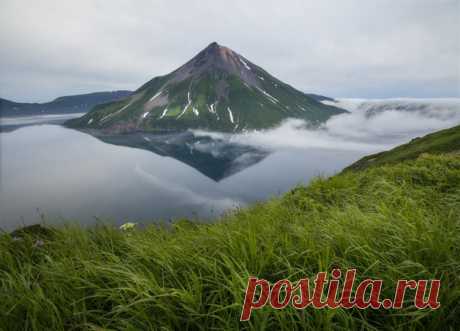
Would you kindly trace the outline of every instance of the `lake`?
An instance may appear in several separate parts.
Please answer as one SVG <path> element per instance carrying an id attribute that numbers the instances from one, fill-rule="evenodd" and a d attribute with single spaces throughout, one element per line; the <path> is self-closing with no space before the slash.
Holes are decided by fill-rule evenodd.
<path id="1" fill-rule="evenodd" d="M 164 135 L 133 134 L 121 136 L 97 136 L 56 125 L 47 124 L 33 125 L 29 122 L 0 133 L 1 154 L 0 165 L 0 228 L 9 230 L 19 226 L 40 222 L 42 215 L 47 223 L 76 222 L 83 224 L 91 224 L 100 220 L 118 225 L 127 221 L 145 223 L 184 217 L 209 219 L 230 210 L 284 193 L 296 185 L 308 183 L 311 178 L 321 175 L 332 175 L 367 153 L 360 151 L 351 151 L 327 148 L 285 148 L 269 150 L 232 142 L 230 138 L 224 139 L 194 134 L 190 132 Z"/>
<path id="2" fill-rule="evenodd" d="M 110 135 L 95 131 L 85 132 L 69 129 L 59 125 L 66 120 L 82 114 L 46 115 L 12 118 L 0 118 L 0 228 L 8 230 L 24 225 L 40 222 L 42 217 L 49 223 L 76 222 L 85 225 L 101 221 L 118 225 L 128 221 L 143 223 L 172 220 L 185 217 L 212 221 L 216 216 L 239 207 L 280 195 L 298 185 L 307 183 L 316 176 L 328 176 L 338 172 L 363 156 L 390 148 L 431 132 L 450 127 L 460 123 L 460 100 L 398 100 L 356 101 L 351 99 L 343 101 L 356 103 L 351 113 L 334 116 L 320 128 L 309 130 L 301 120 L 289 120 L 271 130 L 246 132 L 234 135 L 200 131 L 163 134 L 134 133 L 121 135 Z"/>

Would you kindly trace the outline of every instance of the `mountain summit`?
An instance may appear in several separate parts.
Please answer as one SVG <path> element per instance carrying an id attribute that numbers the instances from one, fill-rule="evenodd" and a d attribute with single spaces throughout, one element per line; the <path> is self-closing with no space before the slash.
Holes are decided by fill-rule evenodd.
<path id="1" fill-rule="evenodd" d="M 304 119 L 313 123 L 319 123 L 334 115 L 347 111 L 333 106 L 323 104 L 313 97 L 297 90 L 274 77 L 263 69 L 232 50 L 213 42 L 184 65 L 167 75 L 156 77 L 142 86 L 130 96 L 121 100 L 97 106 L 83 117 L 66 122 L 69 127 L 103 129 L 113 132 L 179 130 L 190 129 L 205 129 L 229 132 L 272 127 L 280 123 L 283 119 L 291 117 Z"/>

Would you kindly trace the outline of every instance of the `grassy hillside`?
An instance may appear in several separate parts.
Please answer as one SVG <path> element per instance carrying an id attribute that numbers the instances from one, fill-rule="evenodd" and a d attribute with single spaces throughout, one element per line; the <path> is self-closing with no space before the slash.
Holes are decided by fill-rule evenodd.
<path id="1" fill-rule="evenodd" d="M 429 134 L 421 138 L 416 138 L 406 144 L 397 147 L 391 150 L 367 156 L 361 159 L 347 168 L 345 170 L 360 170 L 371 166 L 375 166 L 400 162 L 404 160 L 413 159 L 417 158 L 420 154 L 425 153 L 440 154 L 438 153 L 460 152 L 460 125 L 452 128 Z"/>
<path id="2" fill-rule="evenodd" d="M 226 216 L 213 224 L 194 224 L 181 220 L 170 226 L 150 226 L 142 230 L 122 231 L 109 226 L 97 226 L 86 229 L 74 225 L 41 231 L 37 234 L 4 234 L 0 236 L 0 330 L 218 330 L 222 329 L 291 330 L 460 330 L 460 155 L 423 155 L 418 158 L 397 164 L 373 167 L 360 172 L 346 172 L 328 179 L 317 179 L 306 187 L 298 187 L 284 196 Z M 384 279 L 383 297 L 392 297 L 397 279 L 441 279 L 440 307 L 437 311 L 419 310 L 409 306 L 401 310 L 314 309 L 310 308 L 300 311 L 290 308 L 275 310 L 269 307 L 254 311 L 249 322 L 239 322 L 247 279 L 251 275 L 274 281 L 287 277 L 293 281 L 306 277 L 313 277 L 318 271 L 329 271 L 334 267 L 357 268 L 359 278 Z"/>

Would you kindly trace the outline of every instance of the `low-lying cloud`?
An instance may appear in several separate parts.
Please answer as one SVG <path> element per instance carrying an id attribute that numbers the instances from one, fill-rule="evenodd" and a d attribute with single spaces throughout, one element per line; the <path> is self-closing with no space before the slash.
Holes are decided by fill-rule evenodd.
<path id="1" fill-rule="evenodd" d="M 416 137 L 460 124 L 460 99 L 398 99 L 380 100 L 344 99 L 338 101 L 336 105 L 348 109 L 350 113 L 335 116 L 318 128 L 314 129 L 308 128 L 304 121 L 296 119 L 287 120 L 277 127 L 269 130 L 255 131 L 232 135 L 201 131 L 194 131 L 195 135 L 204 135 L 246 145 L 267 149 L 273 151 L 285 149 L 308 149 L 315 148 L 363 152 L 368 153 L 384 150 L 406 142 Z"/>

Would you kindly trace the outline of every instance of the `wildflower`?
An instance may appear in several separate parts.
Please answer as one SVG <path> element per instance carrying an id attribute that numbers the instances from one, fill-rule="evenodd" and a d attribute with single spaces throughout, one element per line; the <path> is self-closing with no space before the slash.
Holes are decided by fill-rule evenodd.
<path id="1" fill-rule="evenodd" d="M 37 239 L 34 244 L 34 247 L 40 247 L 44 246 L 45 243 L 44 242 L 42 239 Z"/>
<path id="2" fill-rule="evenodd" d="M 123 224 L 119 227 L 120 229 L 121 230 L 126 231 L 130 231 L 134 229 L 136 227 L 137 223 L 129 222 Z"/>

